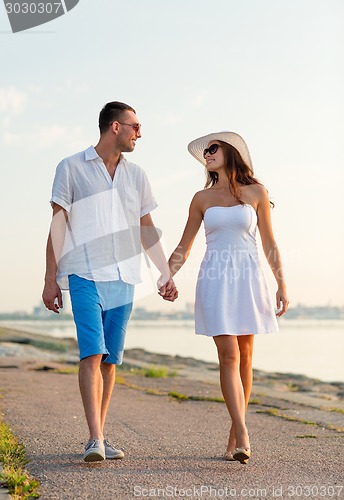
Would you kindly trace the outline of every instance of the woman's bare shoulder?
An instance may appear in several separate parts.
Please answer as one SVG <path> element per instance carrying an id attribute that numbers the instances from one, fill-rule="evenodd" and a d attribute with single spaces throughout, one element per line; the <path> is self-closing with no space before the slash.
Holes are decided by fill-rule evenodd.
<path id="1" fill-rule="evenodd" d="M 203 214 L 205 210 L 205 209 L 209 203 L 209 189 L 203 189 L 203 190 L 196 192 L 191 202 L 190 208 L 191 210 L 195 210 Z"/>
<path id="2" fill-rule="evenodd" d="M 258 195 L 261 195 L 267 192 L 267 191 L 266 187 L 262 184 L 258 183 L 254 184 L 251 184 L 244 187 L 250 192 L 254 193 Z"/>
<path id="3" fill-rule="evenodd" d="M 265 186 L 261 184 L 252 184 L 245 186 L 245 194 L 246 194 L 251 197 L 258 201 L 259 201 L 267 197 L 268 197 L 267 190 Z"/>
<path id="4" fill-rule="evenodd" d="M 208 189 L 204 189 L 195 193 L 195 194 L 192 201 L 194 201 L 197 203 L 202 203 L 207 198 L 208 194 Z"/>

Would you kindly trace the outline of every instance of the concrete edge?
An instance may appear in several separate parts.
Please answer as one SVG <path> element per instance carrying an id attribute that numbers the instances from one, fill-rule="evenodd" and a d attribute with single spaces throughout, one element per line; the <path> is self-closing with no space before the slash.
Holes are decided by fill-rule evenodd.
<path id="1" fill-rule="evenodd" d="M 0 486 L 0 500 L 10 500 L 11 498 L 11 494 L 10 496 L 8 489 Z M 3 470 L 3 468 L 1 462 L 0 465 L 0 474 Z"/>

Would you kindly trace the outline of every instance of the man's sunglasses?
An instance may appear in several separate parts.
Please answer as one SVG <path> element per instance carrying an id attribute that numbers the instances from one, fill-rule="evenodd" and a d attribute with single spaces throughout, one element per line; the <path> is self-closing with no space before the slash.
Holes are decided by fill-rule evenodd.
<path id="1" fill-rule="evenodd" d="M 117 122 L 123 125 L 126 125 L 132 127 L 133 129 L 136 133 L 140 132 L 141 124 L 135 123 L 136 124 L 132 124 L 121 122 Z"/>
<path id="2" fill-rule="evenodd" d="M 213 144 L 208 148 L 204 149 L 203 154 L 204 159 L 205 158 L 208 152 L 211 155 L 215 154 L 217 152 L 219 147 L 222 147 L 218 144 Z"/>

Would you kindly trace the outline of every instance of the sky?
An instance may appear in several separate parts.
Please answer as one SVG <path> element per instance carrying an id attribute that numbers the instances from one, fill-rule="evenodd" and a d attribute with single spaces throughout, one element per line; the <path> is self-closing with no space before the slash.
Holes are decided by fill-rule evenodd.
<path id="1" fill-rule="evenodd" d="M 30 311 L 40 303 L 45 267 L 45 245 L 51 217 L 49 201 L 56 166 L 61 159 L 97 143 L 99 136 L 97 123 L 100 109 L 107 101 L 120 100 L 133 106 L 142 125 L 142 137 L 127 158 L 143 167 L 148 175 L 159 207 L 152 213 L 156 225 L 162 229 L 165 250 L 168 257 L 180 240 L 193 194 L 204 187 L 204 169 L 186 150 L 189 141 L 207 133 L 226 130 L 235 131 L 244 137 L 250 150 L 256 175 L 267 188 L 275 206 L 272 213 L 274 233 L 282 255 L 291 305 L 344 305 L 343 289 L 344 263 L 341 252 L 344 245 L 343 203 L 344 169 L 343 137 L 344 115 L 344 35 L 343 31 L 344 7 L 342 0 L 173 0 L 134 0 L 130 2 L 81 0 L 69 13 L 42 26 L 13 34 L 4 7 L 0 5 L 0 136 L 1 158 L 0 181 L 1 244 L 0 251 L 1 291 L 0 311 Z M 181 309 L 194 300 L 194 290 L 198 270 L 205 248 L 202 226 L 188 262 L 176 277 L 180 297 L 175 304 L 166 304 L 150 289 L 135 305 L 156 309 Z M 265 264 L 272 295 L 276 288 L 271 272 Z"/>

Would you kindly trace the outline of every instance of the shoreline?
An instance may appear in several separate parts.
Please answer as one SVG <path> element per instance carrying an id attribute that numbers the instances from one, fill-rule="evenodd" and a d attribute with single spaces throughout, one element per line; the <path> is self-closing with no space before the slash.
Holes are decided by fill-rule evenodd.
<path id="1" fill-rule="evenodd" d="M 344 325 L 337 322 L 333 326 L 324 321 L 314 325 L 296 322 L 283 323 L 278 334 L 270 335 L 255 335 L 255 346 L 253 360 L 253 368 L 273 373 L 277 372 L 299 374 L 314 379 L 319 379 L 325 382 L 344 382 L 344 371 L 341 354 L 344 347 Z M 187 325 L 185 321 L 165 322 L 136 321 L 131 320 L 128 326 L 125 346 L 126 350 L 133 348 L 142 348 L 152 353 L 186 356 L 214 363 L 218 362 L 216 349 L 214 343 L 205 337 L 195 335 L 193 322 Z M 50 321 L 41 323 L 37 322 L 0 322 L 0 327 L 29 332 L 42 336 L 47 336 L 57 339 L 62 337 L 76 339 L 75 324 L 71 321 Z M 329 344 L 324 350 L 323 337 L 328 338 Z"/>
<path id="2" fill-rule="evenodd" d="M 252 395 L 251 399 L 266 397 L 274 400 L 289 401 L 310 407 L 330 410 L 334 407 L 340 412 L 344 412 L 344 382 L 327 382 L 300 374 L 274 372 L 270 372 L 254 369 Z M 77 366 L 79 362 L 77 340 L 69 338 L 56 338 L 44 335 L 4 327 L 0 327 L 0 359 L 3 366 L 6 359 L 21 359 L 32 364 L 44 364 L 47 370 L 51 369 L 57 366 Z M 176 372 L 177 378 L 190 382 L 200 382 L 213 386 L 219 386 L 219 370 L 218 363 L 209 362 L 190 357 L 175 356 L 150 352 L 137 348 L 125 349 L 123 364 L 119 368 L 119 373 L 123 371 L 129 372 L 154 366 L 165 367 L 171 372 Z M 150 384 L 154 383 L 154 379 L 149 378 Z M 218 395 L 222 397 L 219 390 Z"/>

